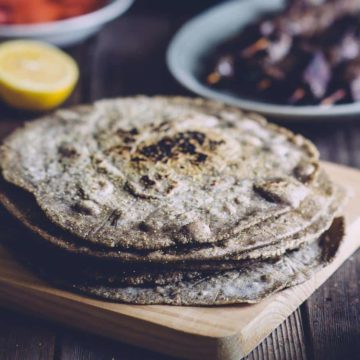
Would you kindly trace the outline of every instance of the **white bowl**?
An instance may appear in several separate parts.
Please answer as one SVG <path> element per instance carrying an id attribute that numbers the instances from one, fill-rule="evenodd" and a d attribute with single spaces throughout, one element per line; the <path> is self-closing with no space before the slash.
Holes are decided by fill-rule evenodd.
<path id="1" fill-rule="evenodd" d="M 280 11 L 286 4 L 287 0 L 235 0 L 218 5 L 191 20 L 180 29 L 169 46 L 167 54 L 167 63 L 170 70 L 176 79 L 186 87 L 196 93 L 205 97 L 220 100 L 229 104 L 238 106 L 246 110 L 255 111 L 278 118 L 293 120 L 314 120 L 341 119 L 345 117 L 352 117 L 360 115 L 360 102 L 341 105 L 334 105 L 330 107 L 322 106 L 300 106 L 278 105 L 261 101 L 251 100 L 230 92 L 221 91 L 211 88 L 203 83 L 199 78 L 204 63 L 203 59 L 211 50 L 231 37 L 252 22 L 270 11 Z"/>
<path id="2" fill-rule="evenodd" d="M 134 0 L 114 0 L 108 2 L 108 4 L 93 12 L 78 16 L 62 20 L 44 23 L 35 24 L 13 25 L 0 25 L 0 40 L 7 40 L 19 38 L 26 39 L 33 39 L 50 43 L 59 46 L 68 46 L 73 45 L 82 41 L 99 31 L 106 23 L 114 19 L 124 13 L 130 6 Z"/>

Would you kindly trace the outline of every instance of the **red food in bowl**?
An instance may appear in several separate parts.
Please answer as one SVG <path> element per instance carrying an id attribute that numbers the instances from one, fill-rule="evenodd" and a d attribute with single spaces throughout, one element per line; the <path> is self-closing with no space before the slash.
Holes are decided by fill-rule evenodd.
<path id="1" fill-rule="evenodd" d="M 55 21 L 85 14 L 96 10 L 103 6 L 106 2 L 106 0 L 0 0 L 0 24 L 30 24 Z"/>

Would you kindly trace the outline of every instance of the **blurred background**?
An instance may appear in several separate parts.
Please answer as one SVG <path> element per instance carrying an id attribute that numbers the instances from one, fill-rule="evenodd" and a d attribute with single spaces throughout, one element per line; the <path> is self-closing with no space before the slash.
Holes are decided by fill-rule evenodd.
<path id="1" fill-rule="evenodd" d="M 136 0 L 123 3 L 120 7 L 112 8 L 101 15 L 101 27 L 97 26 L 99 17 L 82 18 L 82 22 L 87 30 L 92 29 L 96 33 L 83 35 L 88 37 L 80 41 L 79 36 L 85 28 L 72 22 L 64 23 L 60 27 L 65 33 L 52 39 L 75 60 L 79 70 L 80 77 L 71 95 L 62 106 L 91 102 L 97 99 L 141 94 L 150 95 L 177 95 L 194 96 L 193 92 L 189 91 L 174 78 L 166 65 L 166 53 L 171 40 L 182 25 L 211 7 L 226 2 L 213 0 L 180 1 L 158 0 Z M 354 359 L 359 352 L 360 316 L 359 296 L 360 256 L 359 251 L 323 286 L 250 355 L 247 359 Z M 168 359 L 167 357 L 80 333 L 69 329 L 24 317 L 0 309 L 0 359 Z M 360 114 L 349 118 L 342 117 L 302 122 L 282 120 L 274 116 L 270 119 L 306 136 L 318 145 L 322 159 L 360 168 Z M 21 0 L 0 0 L 0 37 L 33 38 L 32 34 L 19 23 L 29 22 L 39 37 L 45 40 L 42 19 L 52 20 L 67 19 L 97 11 L 104 6 L 103 1 L 54 1 L 51 7 L 47 1 L 37 0 L 22 0 L 23 10 L 15 16 L 10 7 Z M 0 101 L 0 140 L 25 121 L 38 117 L 40 113 L 16 109 Z M 20 25 L 15 29 L 9 29 L 8 25 Z M 50 30 L 61 31 L 51 25 Z M 72 39 L 78 43 L 69 45 Z M 1 211 L 0 217 L 7 216 Z"/>

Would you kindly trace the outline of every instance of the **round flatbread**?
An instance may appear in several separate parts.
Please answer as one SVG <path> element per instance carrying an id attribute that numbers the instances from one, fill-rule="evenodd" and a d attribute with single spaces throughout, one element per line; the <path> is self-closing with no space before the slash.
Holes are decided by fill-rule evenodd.
<path id="1" fill-rule="evenodd" d="M 85 294 L 114 301 L 136 304 L 198 305 L 213 305 L 243 303 L 255 303 L 270 295 L 283 289 L 303 282 L 316 272 L 329 263 L 334 257 L 339 247 L 344 234 L 344 218 L 336 218 L 331 227 L 320 239 L 312 244 L 286 254 L 276 261 L 270 261 L 256 262 L 240 270 L 234 270 L 214 273 L 203 276 L 195 273 L 193 278 L 188 276 L 184 278 L 174 278 L 172 282 L 165 285 L 149 286 L 129 286 L 89 285 L 73 284 L 71 288 Z M 69 287 L 72 282 L 61 280 L 62 285 Z"/>
<path id="2" fill-rule="evenodd" d="M 328 205 L 315 220 L 307 227 L 291 236 L 279 239 L 274 243 L 266 245 L 260 245 L 248 251 L 236 251 L 233 244 L 229 246 L 232 252 L 226 252 L 226 247 L 216 247 L 201 250 L 210 254 L 207 258 L 194 260 L 191 255 L 191 249 L 188 249 L 189 257 L 184 259 L 184 255 L 174 259 L 174 254 L 172 254 L 172 261 L 164 261 L 158 253 L 138 254 L 126 252 L 114 252 L 106 253 L 102 250 L 86 248 L 86 251 L 75 242 L 71 241 L 72 247 L 68 246 L 63 237 L 45 230 L 42 224 L 33 220 L 39 218 L 39 209 L 28 207 L 22 208 L 14 205 L 14 198 L 10 196 L 5 197 L 4 188 L 0 186 L 0 200 L 10 212 L 36 233 L 21 236 L 21 240 L 14 244 L 17 234 L 11 233 L 3 238 L 12 246 L 17 245 L 15 252 L 28 254 L 32 253 L 33 262 L 46 262 L 45 268 L 49 268 L 58 273 L 65 271 L 66 278 L 72 273 L 74 278 L 96 278 L 104 280 L 110 277 L 112 282 L 122 282 L 127 281 L 139 283 L 139 278 L 150 280 L 156 278 L 158 273 L 170 272 L 174 269 L 210 271 L 240 268 L 247 262 L 258 259 L 262 260 L 281 256 L 288 250 L 296 249 L 302 244 L 311 242 L 319 238 L 323 232 L 327 230 L 335 217 L 341 210 L 344 204 L 345 194 L 343 189 L 336 186 L 332 197 Z M 44 247 L 44 235 L 54 247 Z M 7 191 L 13 196 L 17 191 Z M 45 217 L 45 225 L 51 225 Z M 77 255 L 83 255 L 80 262 Z M 217 257 L 223 249 L 222 257 Z M 217 256 L 212 253 L 212 248 Z M 35 236 L 40 233 L 41 237 Z M 50 253 L 45 252 L 50 249 Z M 66 268 L 62 264 L 67 264 Z M 54 230 L 58 230 L 55 226 Z"/>
<path id="3" fill-rule="evenodd" d="M 112 250 L 90 246 L 77 238 L 51 223 L 43 214 L 36 203 L 29 194 L 10 185 L 0 180 L 0 201 L 7 209 L 11 213 L 30 229 L 51 245 L 67 252 L 92 258 L 105 259 L 121 263 L 156 264 L 170 264 L 179 266 L 186 261 L 186 266 L 193 261 L 205 263 L 215 259 L 219 263 L 225 259 L 230 260 L 239 260 L 249 258 L 264 257 L 282 253 L 290 248 L 294 248 L 306 239 L 314 233 L 318 236 L 328 227 L 335 213 L 341 206 L 344 196 L 343 191 L 336 186 L 329 184 L 325 177 L 319 177 L 325 181 L 318 183 L 323 192 L 322 196 L 315 194 L 311 200 L 311 204 L 321 204 L 321 211 L 317 212 L 319 208 L 311 206 L 307 208 L 300 207 L 295 213 L 288 213 L 286 218 L 272 219 L 268 225 L 268 229 L 272 229 L 272 223 L 278 223 L 284 237 L 280 237 L 275 231 L 271 237 L 265 226 L 258 229 L 254 227 L 246 230 L 244 235 L 240 234 L 236 237 L 229 239 L 221 244 L 204 244 L 200 246 L 177 249 L 170 249 L 159 251 L 148 251 Z M 263 233 L 263 237 L 257 236 L 257 242 L 251 242 L 251 236 L 255 236 Z M 27 237 L 27 241 L 31 241 L 31 237 Z M 296 221 L 301 223 L 296 225 Z"/>
<path id="4" fill-rule="evenodd" d="M 5 179 L 33 194 L 37 202 L 50 221 L 82 240 L 83 243 L 112 249 L 117 248 L 142 251 L 220 242 L 233 237 L 244 229 L 297 208 L 309 194 L 309 185 L 315 181 L 318 171 L 318 153 L 309 141 L 282 128 L 269 124 L 259 116 L 246 114 L 236 108 L 201 99 L 136 97 L 101 101 L 92 105 L 57 111 L 18 130 L 5 140 L 0 152 L 0 168 Z"/>

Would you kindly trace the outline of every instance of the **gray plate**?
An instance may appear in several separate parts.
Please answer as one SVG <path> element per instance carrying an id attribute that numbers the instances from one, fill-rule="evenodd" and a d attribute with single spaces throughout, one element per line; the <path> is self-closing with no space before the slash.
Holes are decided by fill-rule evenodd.
<path id="1" fill-rule="evenodd" d="M 33 39 L 47 42 L 60 46 L 66 46 L 73 45 L 82 41 L 99 31 L 103 25 L 119 16 L 128 9 L 134 0 L 111 0 L 108 4 L 93 12 L 83 15 L 63 20 L 45 23 L 24 25 L 0 25 L 0 40 L 7 40 L 19 38 L 26 39 Z"/>
<path id="2" fill-rule="evenodd" d="M 167 56 L 168 67 L 177 80 L 190 90 L 202 96 L 222 101 L 245 109 L 262 113 L 266 115 L 289 120 L 325 120 L 330 118 L 352 117 L 360 114 L 360 102 L 351 104 L 328 106 L 299 106 L 277 105 L 260 101 L 250 100 L 229 92 L 214 90 L 200 82 L 198 75 L 203 65 L 202 59 L 212 49 L 238 32 L 247 25 L 270 11 L 279 11 L 284 8 L 286 0 L 237 0 L 224 3 L 212 8 L 191 20 L 180 29 L 173 39 L 168 49 Z"/>

